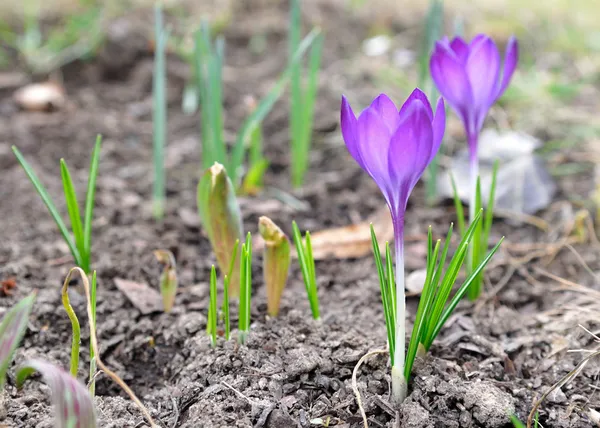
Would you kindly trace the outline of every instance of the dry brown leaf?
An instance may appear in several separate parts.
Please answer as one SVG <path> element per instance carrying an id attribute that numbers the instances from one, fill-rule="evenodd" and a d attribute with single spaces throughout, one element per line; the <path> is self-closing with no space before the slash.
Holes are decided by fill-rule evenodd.
<path id="1" fill-rule="evenodd" d="M 370 230 L 370 225 L 372 222 L 379 242 L 383 250 L 386 241 L 392 241 L 394 236 L 391 218 L 388 208 L 384 206 L 378 211 L 367 221 L 343 227 L 324 230 L 311 234 L 311 240 L 313 251 L 314 260 L 321 260 L 330 258 L 345 259 L 363 257 L 372 254 L 372 246 Z"/>
<path id="2" fill-rule="evenodd" d="M 140 312 L 145 315 L 163 310 L 162 302 L 162 298 L 158 291 L 144 283 L 141 283 L 119 278 L 115 278 L 115 285 Z"/>

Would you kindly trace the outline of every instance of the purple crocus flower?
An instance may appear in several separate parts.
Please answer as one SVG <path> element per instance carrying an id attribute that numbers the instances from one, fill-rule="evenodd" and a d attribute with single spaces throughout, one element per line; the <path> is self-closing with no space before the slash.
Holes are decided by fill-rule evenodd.
<path id="1" fill-rule="evenodd" d="M 404 217 L 409 195 L 426 168 L 438 152 L 445 129 L 445 111 L 443 99 L 438 100 L 435 115 L 425 94 L 416 88 L 400 109 L 384 94 L 379 95 L 357 118 L 346 98 L 342 96 L 341 113 L 341 127 L 344 140 L 350 153 L 363 170 L 367 172 L 380 188 L 390 209 L 394 227 L 395 239 L 397 302 L 396 345 L 394 363 L 403 365 L 399 373 L 403 373 L 405 354 L 405 326 L 404 260 L 403 253 Z"/>
<path id="2" fill-rule="evenodd" d="M 508 43 L 503 67 L 498 49 L 494 41 L 488 36 L 479 34 L 468 45 L 461 37 L 456 37 L 450 42 L 447 37 L 437 42 L 430 60 L 430 69 L 432 78 L 441 94 L 461 119 L 465 127 L 470 154 L 471 172 L 472 198 L 474 198 L 475 187 L 478 174 L 478 157 L 477 152 L 478 136 L 483 126 L 484 121 L 490 108 L 506 89 L 516 68 L 518 57 L 518 41 L 512 36 Z"/>

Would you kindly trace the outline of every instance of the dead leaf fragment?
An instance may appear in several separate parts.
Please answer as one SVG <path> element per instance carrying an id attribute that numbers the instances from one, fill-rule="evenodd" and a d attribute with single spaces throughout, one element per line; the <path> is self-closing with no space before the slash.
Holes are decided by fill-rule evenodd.
<path id="1" fill-rule="evenodd" d="M 133 305 L 137 309 L 144 315 L 162 311 L 162 298 L 158 291 L 150 287 L 146 284 L 119 278 L 115 278 L 115 285 L 127 298 Z"/>
<path id="2" fill-rule="evenodd" d="M 13 292 L 12 290 L 16 288 L 17 284 L 16 282 L 16 278 L 12 277 L 11 277 L 0 282 L 0 290 L 4 296 L 10 296 L 14 293 Z"/>
<path id="3" fill-rule="evenodd" d="M 393 226 L 388 207 L 384 207 L 378 211 L 367 221 L 343 227 L 324 230 L 311 234 L 311 238 L 314 260 L 321 260 L 331 258 L 344 259 L 364 257 L 372 253 L 372 246 L 370 230 L 370 225 L 372 222 L 380 245 L 384 248 L 385 242 L 394 240 Z"/>
<path id="4" fill-rule="evenodd" d="M 47 81 L 48 82 L 35 83 L 25 86 L 17 90 L 13 96 L 16 103 L 23 109 L 29 111 L 48 111 L 61 108 L 65 103 L 65 92 L 62 86 L 55 82 Z"/>

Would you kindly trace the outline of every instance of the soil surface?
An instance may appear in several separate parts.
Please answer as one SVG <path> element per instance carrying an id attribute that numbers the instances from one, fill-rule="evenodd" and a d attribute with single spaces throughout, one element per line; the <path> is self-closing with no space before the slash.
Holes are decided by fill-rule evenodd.
<path id="1" fill-rule="evenodd" d="M 321 426 L 356 427 L 364 426 L 351 386 L 352 371 L 364 353 L 385 347 L 386 335 L 378 281 L 372 258 L 319 261 L 317 271 L 322 321 L 313 322 L 297 263 L 293 265 L 277 319 L 267 317 L 260 254 L 254 255 L 252 325 L 247 347 L 220 339 L 214 350 L 206 334 L 209 271 L 215 259 L 196 217 L 196 187 L 199 174 L 199 119 L 181 113 L 180 102 L 188 67 L 173 56 L 169 62 L 168 212 L 159 224 L 151 217 L 152 147 L 151 99 L 152 55 L 148 50 L 148 26 L 138 25 L 139 16 L 120 21 L 128 37 L 115 36 L 95 61 L 72 64 L 62 71 L 68 104 L 52 113 L 21 112 L 11 99 L 12 87 L 0 91 L 0 280 L 17 279 L 11 296 L 0 295 L 0 314 L 34 289 L 39 291 L 27 334 L 11 368 L 0 415 L 0 426 L 41 428 L 54 426 L 48 388 L 36 378 L 19 391 L 14 386 L 15 368 L 27 358 L 41 357 L 67 368 L 69 362 L 71 325 L 61 305 L 60 286 L 73 261 L 53 222 L 10 150 L 12 143 L 24 153 L 64 213 L 58 160 L 66 158 L 80 196 L 84 194 L 91 150 L 97 133 L 103 136 L 93 233 L 93 266 L 98 272 L 98 333 L 103 361 L 129 384 L 162 427 L 266 427 L 279 428 Z M 370 427 L 511 427 L 507 414 L 514 413 L 524 421 L 538 398 L 583 360 L 587 352 L 566 352 L 596 347 L 594 337 L 580 328 L 597 329 L 599 321 L 598 245 L 594 235 L 574 221 L 580 206 L 569 201 L 576 194 L 586 198 L 594 186 L 590 171 L 559 178 L 557 201 L 535 218 L 499 218 L 493 226 L 492 241 L 506 234 L 506 240 L 487 273 L 485 295 L 477 302 L 462 302 L 424 361 L 418 362 L 405 404 L 396 409 L 389 402 L 388 355 L 371 356 L 358 372 L 358 383 Z M 245 229 L 257 234 L 257 217 L 267 214 L 289 234 L 292 220 L 311 231 L 363 221 L 382 207 L 383 200 L 376 187 L 347 154 L 338 127 L 339 102 L 342 91 L 364 105 L 377 93 L 367 66 L 354 60 L 368 29 L 363 20 L 349 23 L 334 2 L 312 2 L 306 16 L 316 23 L 328 22 L 311 165 L 305 186 L 297 191 L 289 187 L 286 100 L 281 101 L 265 123 L 267 155 L 271 162 L 263 193 L 240 199 Z M 245 114 L 242 97 L 264 95 L 286 62 L 285 10 L 266 2 L 264 7 L 240 12 L 225 33 L 228 43 L 225 76 L 226 125 L 232 136 Z M 574 380 L 550 394 L 539 409 L 543 427 L 592 427 L 588 409 L 600 406 L 597 383 L 598 365 L 592 360 Z M 141 313 L 114 284 L 118 278 L 158 287 L 160 267 L 151 252 L 161 248 L 171 249 L 177 258 L 180 287 L 173 313 Z M 412 195 L 407 215 L 407 273 L 424 267 L 426 226 L 433 225 L 436 237 L 441 237 L 456 214 L 448 202 L 426 209 L 421 184 Z M 102 374 L 96 381 L 99 427 L 145 427 L 140 412 L 117 386 Z M 70 297 L 83 325 L 81 379 L 85 379 L 88 356 L 84 298 L 74 290 Z M 251 33 L 265 35 L 269 50 L 252 54 L 247 50 Z M 409 332 L 418 300 L 409 298 Z M 417 34 L 406 33 L 405 46 L 415 43 Z M 527 130 L 548 140 L 545 128 Z M 557 280 L 549 275 L 566 278 L 581 287 Z M 567 161 L 572 153 L 563 150 L 560 158 Z"/>

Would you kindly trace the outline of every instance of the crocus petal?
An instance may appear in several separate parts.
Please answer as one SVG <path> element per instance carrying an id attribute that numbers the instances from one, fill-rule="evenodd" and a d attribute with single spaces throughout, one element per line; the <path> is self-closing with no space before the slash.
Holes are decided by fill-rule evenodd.
<path id="1" fill-rule="evenodd" d="M 409 118 L 402 123 L 391 137 L 388 158 L 388 166 L 390 181 L 394 190 L 396 208 L 405 207 L 409 194 L 427 166 L 431 156 L 433 137 L 432 124 L 425 107 L 422 103 L 413 103 L 410 107 L 411 112 Z"/>
<path id="2" fill-rule="evenodd" d="M 348 150 L 352 156 L 361 167 L 361 168 L 365 169 L 358 147 L 358 140 L 357 119 L 348 101 L 345 96 L 342 96 L 341 109 L 341 117 L 340 121 L 341 125 L 342 135 Z"/>
<path id="3" fill-rule="evenodd" d="M 494 101 L 497 92 L 500 67 L 500 55 L 494 41 L 488 37 L 484 37 L 471 44 L 471 50 L 466 65 L 466 69 L 472 93 L 474 109 L 476 112 L 476 120 L 477 131 L 481 128 L 487 111 Z"/>
<path id="4" fill-rule="evenodd" d="M 503 94 L 507 87 L 513 75 L 517 65 L 519 54 L 519 50 L 518 43 L 515 37 L 513 35 L 510 39 L 507 45 L 505 56 L 502 81 L 500 85 L 495 96 L 495 100 Z"/>
<path id="5" fill-rule="evenodd" d="M 452 51 L 448 52 L 439 42 L 436 42 L 436 47 L 430 61 L 430 69 L 432 78 L 441 94 L 465 121 L 468 116 L 468 112 L 472 102 L 471 88 L 465 71 Z"/>
<path id="6" fill-rule="evenodd" d="M 469 52 L 469 45 L 460 37 L 455 37 L 450 44 L 451 48 L 457 57 L 460 63 L 464 65 L 467 60 Z"/>
<path id="7" fill-rule="evenodd" d="M 399 117 L 398 110 L 395 104 L 388 96 L 384 94 L 380 94 L 377 98 L 374 99 L 369 108 L 374 110 L 383 120 L 390 130 L 390 134 L 395 131 L 399 123 Z"/>
<path id="8" fill-rule="evenodd" d="M 363 167 L 376 182 L 384 194 L 388 194 L 389 186 L 389 178 L 387 164 L 387 155 L 390 142 L 391 132 L 381 117 L 373 109 L 367 108 L 361 114 L 358 119 L 357 126 L 357 131 L 358 149 L 359 155 L 363 162 Z"/>
<path id="9" fill-rule="evenodd" d="M 471 51 L 479 44 L 489 38 L 487 35 L 483 34 L 477 34 L 471 41 L 469 44 L 469 50 Z"/>
<path id="10" fill-rule="evenodd" d="M 436 155 L 442 142 L 445 130 L 446 122 L 446 114 L 444 100 L 440 97 L 437 102 L 436 110 L 434 118 L 432 124 L 433 138 L 433 142 L 429 162 L 430 163 Z"/>
<path id="11" fill-rule="evenodd" d="M 406 118 L 409 107 L 415 102 L 420 102 L 425 106 L 429 119 L 433 121 L 433 112 L 431 106 L 427 97 L 423 91 L 416 87 L 406 101 L 402 106 L 399 113 L 400 122 L 403 122 Z"/>

